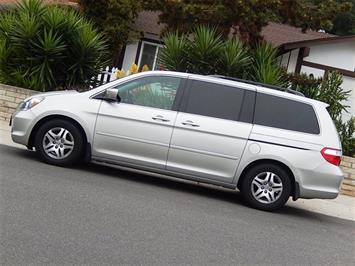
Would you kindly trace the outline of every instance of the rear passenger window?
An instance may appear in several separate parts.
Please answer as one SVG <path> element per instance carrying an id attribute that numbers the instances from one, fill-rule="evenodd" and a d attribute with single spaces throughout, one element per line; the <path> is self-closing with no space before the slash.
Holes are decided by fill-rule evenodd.
<path id="1" fill-rule="evenodd" d="M 218 118 L 238 121 L 241 113 L 241 109 L 244 95 L 244 90 L 237 88 L 223 85 L 200 81 L 192 80 L 189 87 L 189 93 L 186 100 L 185 112 L 189 113 Z"/>
<path id="2" fill-rule="evenodd" d="M 320 132 L 319 126 L 316 115 L 312 106 L 308 104 L 296 101 L 274 96 L 261 93 L 257 93 L 254 121 L 255 125 L 256 124 L 301 132 L 315 134 L 319 134 Z"/>

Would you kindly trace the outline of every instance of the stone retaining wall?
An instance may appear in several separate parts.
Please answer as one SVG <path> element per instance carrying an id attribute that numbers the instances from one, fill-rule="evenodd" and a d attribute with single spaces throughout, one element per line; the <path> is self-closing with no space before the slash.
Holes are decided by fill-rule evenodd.
<path id="1" fill-rule="evenodd" d="M 39 92 L 20 88 L 6 85 L 0 84 L 0 120 L 9 121 L 12 114 L 15 110 L 19 102 L 32 95 Z M 342 160 L 341 167 L 344 173 L 345 177 L 341 187 L 341 190 L 344 194 L 355 197 L 355 158 L 348 157 L 344 156 Z"/>
<path id="2" fill-rule="evenodd" d="M 341 167 L 344 173 L 344 179 L 341 188 L 342 193 L 351 196 L 355 197 L 355 158 L 344 156 L 341 163 Z"/>
<path id="3" fill-rule="evenodd" d="M 0 84 L 0 120 L 7 121 L 9 121 L 12 114 L 15 110 L 19 103 L 25 99 L 26 98 L 34 94 L 39 93 L 36 91 L 34 91 L 16 87 L 11 86 L 2 84 Z"/>

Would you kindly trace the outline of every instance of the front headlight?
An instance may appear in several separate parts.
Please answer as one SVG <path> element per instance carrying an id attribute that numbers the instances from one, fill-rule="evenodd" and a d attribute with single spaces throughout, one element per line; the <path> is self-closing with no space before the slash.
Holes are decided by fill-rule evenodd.
<path id="1" fill-rule="evenodd" d="M 28 100 L 21 103 L 20 104 L 18 108 L 18 110 L 22 111 L 26 111 L 32 108 L 37 105 L 44 100 L 44 97 L 35 97 L 33 98 L 32 98 Z"/>

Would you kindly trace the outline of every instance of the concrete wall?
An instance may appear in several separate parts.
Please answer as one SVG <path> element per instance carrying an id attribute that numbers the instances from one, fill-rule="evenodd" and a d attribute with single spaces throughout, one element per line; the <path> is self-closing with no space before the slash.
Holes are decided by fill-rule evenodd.
<path id="1" fill-rule="evenodd" d="M 0 84 L 0 120 L 5 121 L 9 121 L 12 114 L 15 110 L 19 103 L 25 99 L 26 98 L 34 94 L 39 93 L 36 91 L 34 91 L 16 87 Z"/>

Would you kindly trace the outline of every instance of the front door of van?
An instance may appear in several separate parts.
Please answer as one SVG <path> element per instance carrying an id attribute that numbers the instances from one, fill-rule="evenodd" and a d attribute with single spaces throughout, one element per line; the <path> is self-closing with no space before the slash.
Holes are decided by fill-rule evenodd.
<path id="1" fill-rule="evenodd" d="M 182 82 L 182 78 L 170 76 L 151 76 L 147 77 L 142 77 L 117 86 L 121 100 L 120 104 L 103 101 L 99 111 L 95 130 L 93 146 L 93 156 L 135 165 L 164 169 L 166 165 L 169 145 L 177 113 L 174 109 L 177 92 Z"/>
<path id="2" fill-rule="evenodd" d="M 184 96 L 181 108 L 181 112 L 178 113 L 171 141 L 167 165 L 167 170 L 183 173 L 201 178 L 230 183 L 232 182 L 252 128 L 251 124 L 253 113 L 255 97 L 254 91 L 234 87 L 216 83 L 206 82 L 202 80 L 189 80 L 186 92 Z"/>

